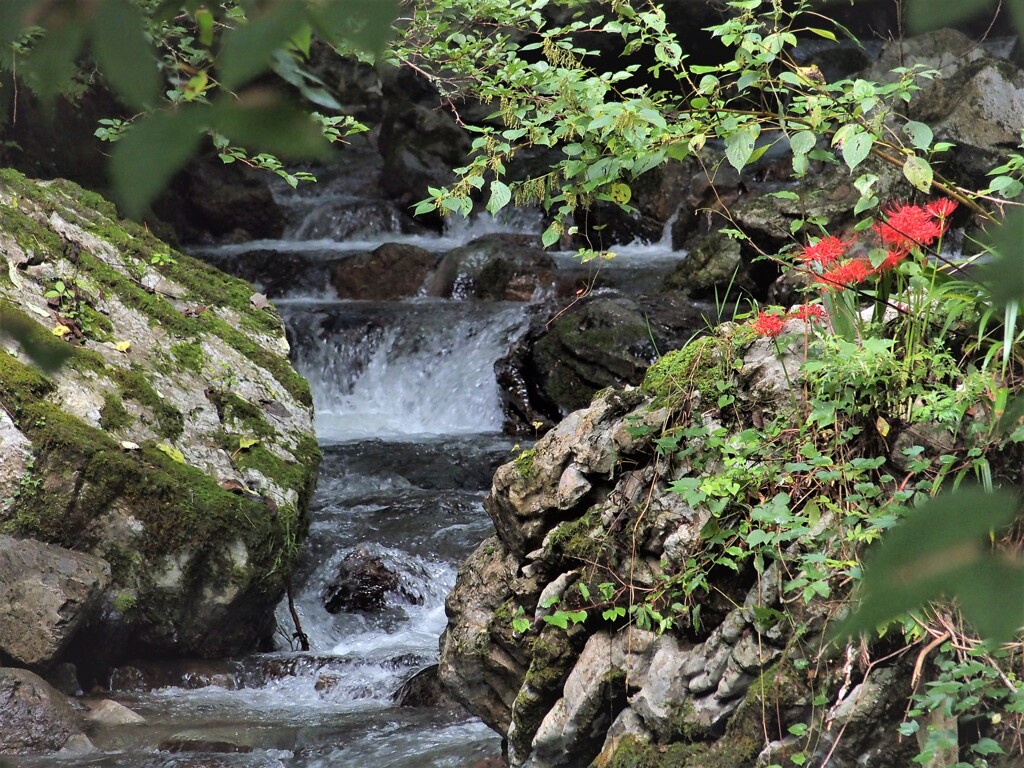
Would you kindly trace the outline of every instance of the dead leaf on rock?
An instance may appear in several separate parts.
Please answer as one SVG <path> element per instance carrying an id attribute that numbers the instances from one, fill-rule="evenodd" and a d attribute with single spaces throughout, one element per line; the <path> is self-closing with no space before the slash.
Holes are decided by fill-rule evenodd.
<path id="1" fill-rule="evenodd" d="M 270 303 L 266 295 L 258 292 L 250 296 L 250 301 L 254 308 L 261 310 L 270 306 Z"/>

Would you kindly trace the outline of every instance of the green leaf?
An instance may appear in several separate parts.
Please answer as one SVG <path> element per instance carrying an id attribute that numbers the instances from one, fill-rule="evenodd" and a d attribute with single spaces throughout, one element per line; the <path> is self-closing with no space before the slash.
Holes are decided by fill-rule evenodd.
<path id="1" fill-rule="evenodd" d="M 909 121 L 903 127 L 904 132 L 910 137 L 912 145 L 916 148 L 922 150 L 928 150 L 931 145 L 933 138 L 933 130 L 927 125 L 917 121 Z"/>
<path id="2" fill-rule="evenodd" d="M 563 611 L 558 611 L 550 615 L 543 616 L 543 621 L 547 623 L 565 630 L 568 628 L 568 614 Z"/>
<path id="3" fill-rule="evenodd" d="M 508 186 L 499 180 L 495 180 L 490 183 L 490 197 L 485 209 L 493 215 L 506 206 L 511 200 L 512 195 Z"/>
<path id="4" fill-rule="evenodd" d="M 261 442 L 259 438 L 248 436 L 240 436 L 238 446 L 239 450 L 245 450 L 259 444 Z"/>
<path id="5" fill-rule="evenodd" d="M 834 42 L 838 42 L 836 37 L 834 33 L 828 30 L 824 29 L 808 27 L 807 31 L 826 39 L 830 40 Z"/>
<path id="6" fill-rule="evenodd" d="M 207 8 L 199 8 L 195 14 L 195 19 L 199 30 L 199 34 L 198 38 L 201 45 L 208 47 L 212 46 L 214 37 L 214 16 Z"/>
<path id="7" fill-rule="evenodd" d="M 393 35 L 392 25 L 398 16 L 399 6 L 398 0 L 329 0 L 319 6 L 309 8 L 309 15 L 315 29 L 330 41 L 347 43 L 370 53 L 380 52 Z"/>
<path id="8" fill-rule="evenodd" d="M 115 146 L 110 161 L 110 171 L 113 183 L 114 194 L 128 216 L 139 217 L 175 172 L 179 170 L 198 147 L 201 139 L 199 129 L 206 111 L 205 105 L 192 104 L 185 107 L 153 113 L 138 121 Z"/>
<path id="9" fill-rule="evenodd" d="M 760 135 L 761 129 L 757 123 L 749 123 L 725 138 L 726 150 L 726 156 L 729 162 L 735 169 L 740 170 L 746 165 L 754 151 L 755 143 Z"/>
<path id="10" fill-rule="evenodd" d="M 808 153 L 815 147 L 817 140 L 816 134 L 811 131 L 804 130 L 796 133 L 790 138 L 790 144 L 792 152 L 796 155 L 803 155 Z"/>
<path id="11" fill-rule="evenodd" d="M 968 620 L 983 637 L 999 641 L 1008 640 L 1024 623 L 1024 564 L 1009 560 L 992 551 L 990 540 L 992 533 L 1013 521 L 1020 503 L 1015 494 L 1005 491 L 989 494 L 978 488 L 962 488 L 933 498 L 909 514 L 900 525 L 887 534 L 866 567 L 860 590 L 861 602 L 833 635 L 837 639 L 869 632 L 897 616 L 936 600 L 954 598 Z"/>
<path id="12" fill-rule="evenodd" d="M 545 248 L 553 245 L 558 242 L 561 236 L 562 232 L 561 226 L 556 222 L 552 222 L 541 236 L 542 244 Z"/>
<path id="13" fill-rule="evenodd" d="M 911 184 L 920 190 L 927 193 L 930 192 L 933 178 L 933 172 L 931 167 L 927 160 L 918 156 L 912 156 L 907 159 L 903 166 L 903 174 Z"/>
<path id="14" fill-rule="evenodd" d="M 155 103 L 160 96 L 161 82 L 158 65 L 153 49 L 145 37 L 146 21 L 139 9 L 127 0 L 104 0 L 97 9 L 91 24 L 93 50 L 100 68 L 112 87 L 132 108 L 140 110 L 147 105 Z"/>
<path id="15" fill-rule="evenodd" d="M 225 89 L 234 90 L 249 81 L 267 67 L 275 50 L 283 47 L 292 36 L 299 32 L 303 23 L 303 17 L 295 3 L 286 1 L 275 3 L 264 13 L 250 19 L 248 23 L 226 31 L 223 35 L 223 47 L 217 61 L 217 78 Z"/>
<path id="16" fill-rule="evenodd" d="M 870 133 L 861 131 L 843 140 L 842 151 L 843 160 L 851 170 L 855 170 L 858 165 L 865 159 L 870 152 L 874 142 L 874 138 Z"/>
<path id="17" fill-rule="evenodd" d="M 631 197 L 631 190 L 629 186 L 623 183 L 613 183 L 610 188 L 610 196 L 613 202 L 621 206 L 627 205 Z"/>
<path id="18" fill-rule="evenodd" d="M 183 453 L 178 449 L 166 443 L 161 443 L 156 445 L 156 448 L 178 463 L 185 463 L 185 459 Z"/>

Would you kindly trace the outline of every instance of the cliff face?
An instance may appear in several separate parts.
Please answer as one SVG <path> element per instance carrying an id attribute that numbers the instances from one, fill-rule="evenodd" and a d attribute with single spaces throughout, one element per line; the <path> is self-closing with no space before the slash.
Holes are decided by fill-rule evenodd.
<path id="1" fill-rule="evenodd" d="M 288 347 L 277 312 L 245 284 L 173 250 L 138 225 L 118 220 L 110 203 L 67 182 L 34 182 L 8 170 L 0 173 L 0 449 L 0 526 L 3 532 L 97 555 L 110 565 L 111 579 L 86 630 L 110 655 L 126 652 L 166 655 L 224 655 L 251 649 L 270 637 L 274 610 L 306 527 L 306 506 L 319 462 L 308 387 L 288 363 Z"/>
<path id="2" fill-rule="evenodd" d="M 892 766 L 908 764 L 916 748 L 895 731 L 909 692 L 908 669 L 896 666 L 851 670 L 851 659 L 823 648 L 822 633 L 841 605 L 824 586 L 810 598 L 793 589 L 810 561 L 801 555 L 830 556 L 828 541 L 839 538 L 834 516 L 817 513 L 802 534 L 776 543 L 773 554 L 755 556 L 749 532 L 759 524 L 741 520 L 712 495 L 686 495 L 732 464 L 748 470 L 755 465 L 727 447 L 699 471 L 686 457 L 740 443 L 755 422 L 803 420 L 804 398 L 800 380 L 808 329 L 799 321 L 789 321 L 784 356 L 769 339 L 755 339 L 748 328 L 729 327 L 663 359 L 649 374 L 643 389 L 601 392 L 589 407 L 571 414 L 532 448 L 498 470 L 485 505 L 498 531 L 467 560 L 448 602 L 449 626 L 442 640 L 441 677 L 458 698 L 507 739 L 510 765 L 534 768 L 586 766 L 749 766 L 779 763 L 802 750 L 812 766 L 832 752 L 832 765 Z M 751 489 L 752 518 L 763 515 L 764 489 Z M 747 542 L 731 531 L 747 531 Z"/>

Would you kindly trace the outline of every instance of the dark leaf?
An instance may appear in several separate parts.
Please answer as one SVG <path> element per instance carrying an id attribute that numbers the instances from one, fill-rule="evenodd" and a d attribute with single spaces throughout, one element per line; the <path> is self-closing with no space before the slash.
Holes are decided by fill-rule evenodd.
<path id="1" fill-rule="evenodd" d="M 379 52 L 392 37 L 392 25 L 397 17 L 399 6 L 397 0 L 329 0 L 320 6 L 310 8 L 309 13 L 315 30 L 330 41 L 347 43 L 369 52 Z"/>
<path id="2" fill-rule="evenodd" d="M 1014 301 L 1024 304 L 1024 210 L 1016 209 L 1010 213 L 1000 225 L 992 228 L 987 239 L 988 244 L 993 250 L 994 258 L 979 271 L 979 280 L 988 286 L 994 300 L 1002 306 Z"/>
<path id="3" fill-rule="evenodd" d="M 217 60 L 219 81 L 226 89 L 233 90 L 249 81 L 267 67 L 274 51 L 287 45 L 290 38 L 300 30 L 304 22 L 302 4 L 296 0 L 278 0 L 266 12 L 250 19 L 247 23 L 223 33 L 224 46 Z"/>
<path id="4" fill-rule="evenodd" d="M 325 157 L 330 152 L 330 144 L 324 137 L 319 127 L 308 113 L 282 100 L 278 94 L 268 91 L 252 91 L 246 92 L 240 100 L 221 101 L 211 110 L 209 127 L 226 136 L 235 144 L 296 159 L 313 159 Z"/>
<path id="5" fill-rule="evenodd" d="M 17 312 L 8 309 L 0 304 L 0 338 L 8 337 L 15 340 L 21 348 L 38 367 L 46 373 L 54 373 L 73 353 L 73 348 L 69 344 L 57 341 L 40 334 L 40 325 Z"/>
<path id="6" fill-rule="evenodd" d="M 152 200 L 163 188 L 174 173 L 182 167 L 198 146 L 201 139 L 200 130 L 210 111 L 205 105 L 191 104 L 186 106 L 150 114 L 136 123 L 116 145 L 111 157 L 110 166 L 115 195 L 127 215 L 134 217 L 141 215 Z"/>
<path id="7" fill-rule="evenodd" d="M 161 80 L 155 55 L 144 34 L 145 21 L 138 8 L 126 0 L 105 0 L 98 8 L 92 22 L 92 44 L 97 61 L 104 75 L 114 89 L 131 108 L 140 109 L 154 103 L 160 95 Z"/>
<path id="8" fill-rule="evenodd" d="M 55 14 L 47 19 L 46 34 L 33 48 L 24 62 L 23 69 L 27 80 L 43 102 L 52 102 L 62 89 L 68 87 L 76 70 L 76 60 L 84 45 L 85 39 L 85 25 L 77 13 Z"/>
<path id="9" fill-rule="evenodd" d="M 950 26 L 956 26 L 957 22 L 965 21 L 996 5 L 994 0 L 973 0 L 969 2 L 960 1 L 941 3 L 937 3 L 932 0 L 911 0 L 907 10 L 909 26 L 914 34 Z"/>
<path id="10" fill-rule="evenodd" d="M 834 633 L 836 639 L 869 632 L 897 616 L 936 600 L 955 598 L 966 617 L 983 636 L 999 640 L 1009 639 L 1024 623 L 1024 564 L 1007 561 L 991 550 L 990 537 L 993 532 L 1013 521 L 1020 504 L 1016 495 L 1008 492 L 987 493 L 978 488 L 963 488 L 936 497 L 915 510 L 898 526 L 888 533 L 868 562 L 859 593 L 860 603 Z"/>

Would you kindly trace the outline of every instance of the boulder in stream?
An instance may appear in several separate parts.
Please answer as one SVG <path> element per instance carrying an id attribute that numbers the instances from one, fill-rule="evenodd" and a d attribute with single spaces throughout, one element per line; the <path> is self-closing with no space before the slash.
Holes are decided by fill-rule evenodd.
<path id="1" fill-rule="evenodd" d="M 387 566 L 381 557 L 375 554 L 365 547 L 359 547 L 344 557 L 338 567 L 338 574 L 326 587 L 323 594 L 324 608 L 333 615 L 342 611 L 367 611 L 378 610 L 384 606 L 387 596 L 399 588 L 400 580 L 398 574 Z"/>
<path id="2" fill-rule="evenodd" d="M 111 203 L 66 181 L 34 182 L 13 171 L 0 171 L 0 414 L 0 465 L 16 473 L 3 479 L 9 492 L 0 508 L 0 524 L 16 535 L 95 555 L 110 564 L 111 577 L 93 621 L 73 637 L 65 655 L 93 674 L 127 654 L 220 656 L 235 654 L 267 644 L 274 630 L 274 610 L 307 527 L 306 511 L 320 456 L 314 434 L 309 386 L 291 367 L 282 323 L 274 307 L 255 301 L 252 287 L 170 248 L 139 225 L 119 220 Z"/>
<path id="3" fill-rule="evenodd" d="M 11 668 L 0 668 L 0 756 L 7 754 L 27 754 L 56 751 L 65 747 L 71 739 L 81 742 L 85 738 L 80 721 L 69 700 L 38 676 L 27 670 Z"/>
<path id="4" fill-rule="evenodd" d="M 33 667 L 44 667 L 60 655 L 82 622 L 89 617 L 110 581 L 110 567 L 107 562 L 95 556 L 31 540 L 20 540 L 0 535 L 0 650 L 19 663 Z"/>

